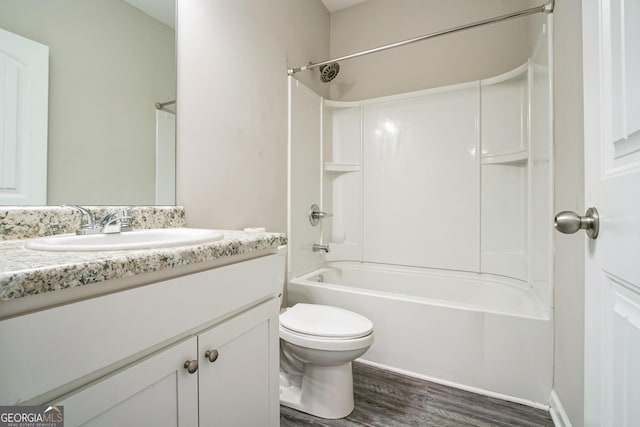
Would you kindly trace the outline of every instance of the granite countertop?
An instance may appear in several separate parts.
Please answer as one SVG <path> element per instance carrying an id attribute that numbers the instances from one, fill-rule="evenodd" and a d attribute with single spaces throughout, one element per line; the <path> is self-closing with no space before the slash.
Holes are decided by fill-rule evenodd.
<path id="1" fill-rule="evenodd" d="M 0 302 L 99 282 L 216 260 L 225 257 L 269 251 L 287 243 L 286 234 L 265 232 L 251 233 L 239 231 L 223 231 L 225 237 L 219 241 L 198 245 L 152 249 L 119 251 L 71 252 L 54 252 L 25 249 L 26 240 L 10 240 L 0 241 Z"/>

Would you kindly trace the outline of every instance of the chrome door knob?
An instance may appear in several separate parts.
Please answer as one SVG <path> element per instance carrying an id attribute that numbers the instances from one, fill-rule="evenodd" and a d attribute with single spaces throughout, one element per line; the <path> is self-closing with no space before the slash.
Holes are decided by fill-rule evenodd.
<path id="1" fill-rule="evenodd" d="M 599 231 L 599 217 L 597 209 L 593 207 L 589 207 L 583 217 L 574 212 L 570 211 L 563 211 L 557 214 L 554 220 L 554 227 L 560 232 L 566 234 L 572 234 L 582 229 L 586 230 L 587 236 L 591 239 L 596 239 Z"/>

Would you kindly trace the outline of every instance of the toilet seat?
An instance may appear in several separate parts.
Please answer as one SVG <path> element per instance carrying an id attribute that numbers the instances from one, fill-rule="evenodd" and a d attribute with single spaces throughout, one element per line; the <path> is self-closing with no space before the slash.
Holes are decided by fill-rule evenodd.
<path id="1" fill-rule="evenodd" d="M 373 343 L 373 323 L 364 316 L 336 307 L 321 305 L 300 303 L 289 308 L 280 315 L 280 338 L 292 344 L 307 348 L 320 350 L 339 351 L 353 350 L 369 346 Z"/>
<path id="2" fill-rule="evenodd" d="M 280 316 L 280 325 L 288 330 L 301 335 L 310 336 L 326 339 L 352 339 L 367 336 L 373 331 L 373 325 L 371 321 L 365 317 L 356 313 L 336 307 L 316 304 L 309 304 L 299 303 L 283 312 Z"/>
<path id="3" fill-rule="evenodd" d="M 370 334 L 363 337 L 347 339 L 324 338 L 315 336 L 300 334 L 290 330 L 284 327 L 280 326 L 279 333 L 281 339 L 291 344 L 310 349 L 318 350 L 337 351 L 350 351 L 368 347 L 373 343 L 374 335 L 372 332 Z"/>

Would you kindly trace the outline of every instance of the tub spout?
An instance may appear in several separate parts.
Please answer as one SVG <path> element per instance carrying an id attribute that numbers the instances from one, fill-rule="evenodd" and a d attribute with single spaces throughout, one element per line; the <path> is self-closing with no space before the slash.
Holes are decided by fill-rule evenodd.
<path id="1" fill-rule="evenodd" d="M 330 251 L 329 245 L 327 245 L 313 244 L 313 252 L 320 252 L 329 253 Z"/>

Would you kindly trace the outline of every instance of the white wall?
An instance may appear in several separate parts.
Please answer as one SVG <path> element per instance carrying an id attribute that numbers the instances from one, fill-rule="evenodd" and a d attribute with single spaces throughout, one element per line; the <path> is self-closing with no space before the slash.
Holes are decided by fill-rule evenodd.
<path id="1" fill-rule="evenodd" d="M 555 146 L 555 211 L 570 210 L 583 214 L 585 210 L 584 201 L 584 167 L 582 78 L 581 0 L 565 0 L 556 2 L 554 16 L 554 70 Z M 584 247 L 586 240 L 584 234 L 563 235 L 556 232 L 555 237 L 555 361 L 554 387 L 574 427 L 583 425 L 583 369 L 584 347 Z"/>
<path id="2" fill-rule="evenodd" d="M 233 0 L 191 0 L 178 2 L 178 102 L 177 203 L 186 207 L 188 226 L 220 228 L 241 228 L 249 226 L 264 226 L 273 231 L 286 231 L 287 127 L 287 69 L 327 57 L 329 52 L 329 14 L 319 0 Z M 319 83 L 314 73 L 298 76 L 317 93 L 326 94 L 328 89 Z"/>
<path id="3" fill-rule="evenodd" d="M 527 31 L 522 30 L 523 25 L 527 25 L 528 17 L 513 20 L 444 36 L 407 46 L 342 62 L 339 76 L 330 84 L 332 100 L 357 100 L 475 80 L 497 75 L 516 67 L 526 61 L 529 52 Z M 370 0 L 364 3 L 331 14 L 331 57 L 336 57 L 492 17 L 530 7 L 530 0 L 393 0 Z"/>
<path id="4" fill-rule="evenodd" d="M 0 4 L 0 27 L 50 47 L 48 161 L 48 204 L 153 204 L 155 196 L 155 103 L 175 99 L 175 31 L 121 0 L 61 0 L 51 1 L 29 0 L 3 0 Z"/>

